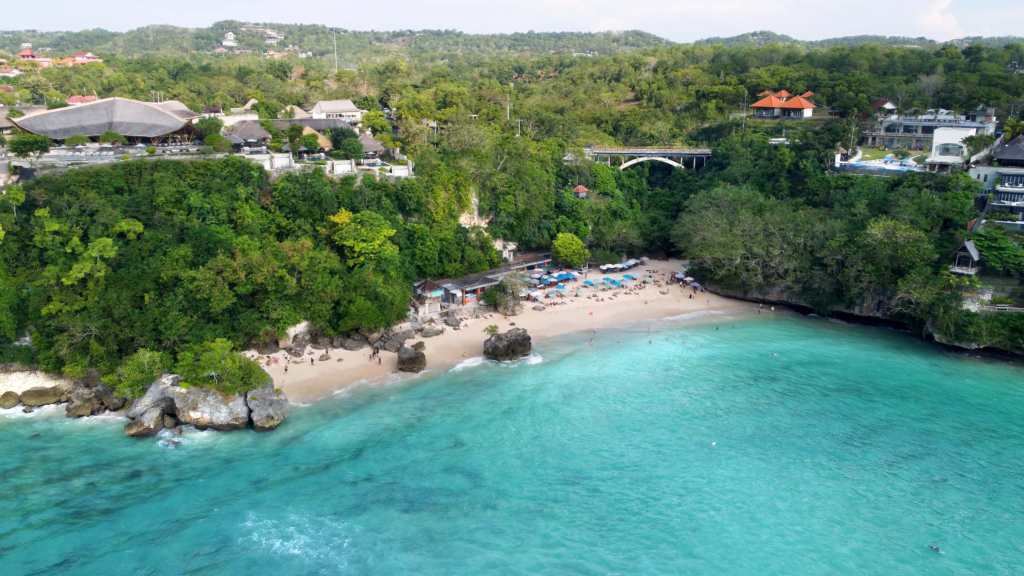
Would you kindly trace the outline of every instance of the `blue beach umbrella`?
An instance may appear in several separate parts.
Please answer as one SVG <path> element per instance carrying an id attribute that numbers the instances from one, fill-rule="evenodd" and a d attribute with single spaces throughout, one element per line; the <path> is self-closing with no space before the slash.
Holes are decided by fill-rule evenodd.
<path id="1" fill-rule="evenodd" d="M 564 290 L 566 289 L 565 286 L 561 285 L 559 285 L 555 288 L 558 290 Z"/>
<path id="2" fill-rule="evenodd" d="M 697 282 L 693 282 L 692 281 L 691 286 L 696 287 L 701 287 L 701 284 Z"/>
<path id="3" fill-rule="evenodd" d="M 625 275 L 622 277 L 629 280 L 633 280 L 635 278 L 631 275 Z"/>
<path id="4" fill-rule="evenodd" d="M 547 293 L 547 296 L 551 297 L 559 295 L 557 291 L 551 291 Z"/>
<path id="5" fill-rule="evenodd" d="M 614 282 L 614 280 L 613 279 L 609 277 L 606 277 L 602 279 L 607 282 Z"/>
<path id="6" fill-rule="evenodd" d="M 614 282 L 611 282 L 611 285 L 617 287 L 621 287 L 622 285 L 621 283 L 612 281 Z"/>
<path id="7" fill-rule="evenodd" d="M 583 282 L 583 284 L 587 286 L 593 286 L 595 282 L 591 281 L 588 280 Z"/>

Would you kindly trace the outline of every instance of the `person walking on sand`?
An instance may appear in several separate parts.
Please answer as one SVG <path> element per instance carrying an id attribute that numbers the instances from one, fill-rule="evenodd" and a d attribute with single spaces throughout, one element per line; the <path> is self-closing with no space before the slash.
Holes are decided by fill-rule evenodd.
<path id="1" fill-rule="evenodd" d="M 284 372 L 287 373 L 288 371 L 288 365 L 286 364 L 284 368 Z"/>

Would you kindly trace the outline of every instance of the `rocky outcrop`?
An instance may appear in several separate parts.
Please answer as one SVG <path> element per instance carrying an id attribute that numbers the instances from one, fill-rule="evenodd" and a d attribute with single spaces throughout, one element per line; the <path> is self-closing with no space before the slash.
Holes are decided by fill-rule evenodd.
<path id="1" fill-rule="evenodd" d="M 11 391 L 7 391 L 0 395 L 0 408 L 7 409 L 12 408 L 21 402 L 19 396 L 16 392 Z"/>
<path id="2" fill-rule="evenodd" d="M 459 327 L 461 324 L 461 322 L 457 316 L 453 314 L 450 314 L 444 318 L 444 323 L 451 327 Z"/>
<path id="3" fill-rule="evenodd" d="M 398 358 L 398 369 L 405 372 L 410 372 L 417 373 L 425 369 L 426 361 L 424 352 L 403 345 L 397 352 Z"/>
<path id="4" fill-rule="evenodd" d="M 211 429 L 221 431 L 242 429 L 248 426 L 250 413 L 244 397 L 237 395 L 225 395 L 213 389 L 194 386 L 187 389 L 175 386 L 169 389 L 168 394 L 174 400 L 174 413 L 180 422 L 193 425 L 200 430 Z"/>
<path id="5" fill-rule="evenodd" d="M 381 338 L 381 347 L 390 352 L 397 353 L 400 348 L 404 346 L 405 341 L 414 337 L 415 335 L 413 331 L 409 330 L 407 331 L 397 332 Z"/>
<path id="6" fill-rule="evenodd" d="M 536 304 L 538 305 L 533 306 L 533 310 L 538 311 L 545 311 L 546 309 L 546 307 L 545 306 L 541 304 Z"/>
<path id="7" fill-rule="evenodd" d="M 130 422 L 125 427 L 125 434 L 131 437 L 149 437 L 155 435 L 163 429 L 163 420 L 164 414 L 157 406 L 146 411 L 141 415 Z"/>
<path id="8" fill-rule="evenodd" d="M 422 329 L 420 334 L 422 338 L 427 338 L 434 337 L 438 336 L 442 334 L 442 327 L 438 326 L 427 326 Z"/>
<path id="9" fill-rule="evenodd" d="M 325 362 L 330 360 L 331 358 L 329 354 L 325 352 L 319 356 L 318 361 Z"/>
<path id="10" fill-rule="evenodd" d="M 412 348 L 415 350 L 421 351 L 425 350 L 425 342 L 420 341 L 413 343 Z"/>
<path id="11" fill-rule="evenodd" d="M 36 387 L 23 391 L 20 395 L 21 403 L 29 407 L 34 407 L 58 403 L 68 394 L 58 386 L 52 386 L 50 387 Z"/>
<path id="12" fill-rule="evenodd" d="M 352 337 L 344 340 L 341 347 L 349 351 L 357 351 L 367 346 L 368 346 L 368 341 L 360 335 L 355 335 Z"/>
<path id="13" fill-rule="evenodd" d="M 126 399 L 116 395 L 110 387 L 105 383 L 102 382 L 92 389 L 94 394 L 102 403 L 107 410 L 112 411 L 117 411 L 123 408 L 126 403 Z"/>
<path id="14" fill-rule="evenodd" d="M 282 392 L 274 389 L 273 381 L 261 388 L 249 392 L 246 396 L 246 403 L 251 413 L 251 419 L 254 430 L 258 432 L 273 430 L 290 414 L 289 402 Z"/>
<path id="15" fill-rule="evenodd" d="M 165 375 L 151 385 L 142 397 L 134 401 L 124 414 L 129 418 L 136 419 L 153 408 L 159 408 L 162 413 L 172 414 L 175 409 L 175 399 L 170 395 L 172 387 L 176 389 L 181 377 L 177 375 Z"/>
<path id="16" fill-rule="evenodd" d="M 88 388 L 83 386 L 75 389 L 70 395 L 69 400 L 66 406 L 66 416 L 70 418 L 79 418 L 99 414 L 105 410 L 103 402 L 97 397 L 93 388 Z"/>
<path id="17" fill-rule="evenodd" d="M 532 341 L 526 330 L 522 328 L 515 328 L 503 334 L 499 333 L 491 336 L 484 342 L 483 349 L 484 356 L 489 359 L 499 361 L 506 361 L 528 356 L 532 350 Z"/>

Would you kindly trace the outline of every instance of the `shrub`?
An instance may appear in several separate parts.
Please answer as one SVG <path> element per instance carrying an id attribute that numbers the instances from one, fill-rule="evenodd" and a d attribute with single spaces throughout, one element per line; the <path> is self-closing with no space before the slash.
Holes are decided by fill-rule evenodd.
<path id="1" fill-rule="evenodd" d="M 127 144 L 127 139 L 122 135 L 116 132 L 108 130 L 101 134 L 99 138 L 101 143 L 120 144 Z"/>
<path id="2" fill-rule="evenodd" d="M 131 159 L 131 158 L 130 154 L 124 154 L 120 156 L 121 161 L 122 160 L 127 160 Z"/>
<path id="3" fill-rule="evenodd" d="M 991 304 L 996 305 L 1011 305 L 1015 302 L 1013 298 L 995 296 L 991 300 Z"/>
<path id="4" fill-rule="evenodd" d="M 156 148 L 152 146 L 148 146 L 145 150 L 146 150 L 147 154 L 153 155 L 156 151 Z"/>
<path id="5" fill-rule="evenodd" d="M 216 150 L 211 146 L 207 145 L 208 146 L 204 146 L 200 151 L 200 154 L 208 155 L 211 154 L 215 154 Z"/>
<path id="6" fill-rule="evenodd" d="M 91 139 L 83 135 L 75 134 L 65 140 L 65 145 L 71 147 L 87 144 L 91 142 Z"/>

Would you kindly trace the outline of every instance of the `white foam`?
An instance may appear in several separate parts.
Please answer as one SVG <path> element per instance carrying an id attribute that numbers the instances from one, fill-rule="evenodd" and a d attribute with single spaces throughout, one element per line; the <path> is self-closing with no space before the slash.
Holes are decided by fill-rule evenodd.
<path id="1" fill-rule="evenodd" d="M 451 369 L 451 372 L 456 372 L 472 367 L 479 366 L 485 363 L 488 360 L 483 356 L 479 356 L 464 360 Z"/>
<path id="2" fill-rule="evenodd" d="M 265 519 L 250 513 L 248 520 L 241 524 L 242 528 L 249 531 L 249 535 L 238 539 L 241 545 L 254 545 L 258 550 L 280 555 L 297 556 L 308 559 L 332 559 L 344 566 L 346 562 L 337 555 L 348 549 L 352 539 L 344 533 L 348 531 L 348 522 L 337 522 L 318 517 L 291 515 L 285 520 Z"/>
<path id="3" fill-rule="evenodd" d="M 66 416 L 66 409 L 64 404 L 54 404 L 37 407 L 30 413 L 25 413 L 23 410 L 24 406 L 20 404 L 10 409 L 0 409 L 0 416 L 7 418 L 55 418 L 60 417 L 62 418 Z"/>

